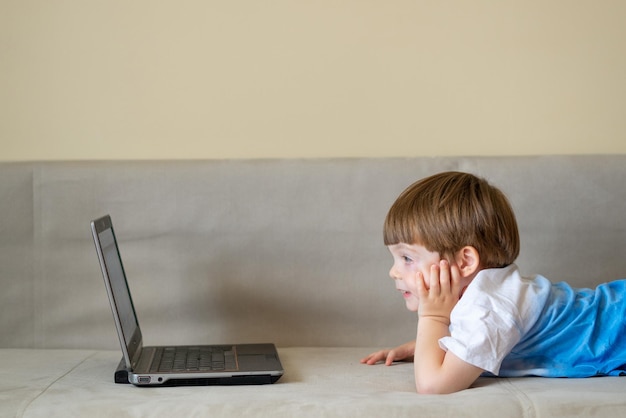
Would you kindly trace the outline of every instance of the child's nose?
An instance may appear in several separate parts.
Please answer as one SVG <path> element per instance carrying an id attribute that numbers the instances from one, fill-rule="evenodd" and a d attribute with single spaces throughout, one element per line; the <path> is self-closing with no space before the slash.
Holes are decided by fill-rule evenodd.
<path id="1" fill-rule="evenodd" d="M 396 271 L 393 265 L 389 272 L 389 275 L 391 279 L 396 280 L 400 280 L 401 278 L 401 277 Z"/>

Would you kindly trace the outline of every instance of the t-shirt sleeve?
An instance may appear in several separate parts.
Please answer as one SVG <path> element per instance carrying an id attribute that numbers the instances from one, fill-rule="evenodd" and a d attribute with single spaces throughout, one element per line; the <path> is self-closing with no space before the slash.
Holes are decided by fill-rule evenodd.
<path id="1" fill-rule="evenodd" d="M 511 318 L 505 313 L 495 311 L 490 307 L 480 307 L 459 303 L 453 312 L 451 319 L 450 335 L 439 340 L 440 347 L 445 351 L 449 351 L 462 360 L 491 373 L 497 375 L 503 360 L 521 338 L 520 332 Z"/>
<path id="2" fill-rule="evenodd" d="M 451 313 L 450 335 L 439 340 L 439 344 L 442 349 L 450 352 L 462 360 L 497 376 L 503 361 L 526 335 L 539 317 L 550 293 L 551 283 L 543 277 L 522 278 L 515 264 L 505 268 L 483 270 L 473 280 Z"/>

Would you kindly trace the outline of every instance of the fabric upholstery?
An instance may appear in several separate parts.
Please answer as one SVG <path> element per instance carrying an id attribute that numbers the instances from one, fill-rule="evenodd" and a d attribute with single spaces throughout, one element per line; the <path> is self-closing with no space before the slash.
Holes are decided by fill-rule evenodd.
<path id="1" fill-rule="evenodd" d="M 480 416 L 591 415 L 606 416 L 626 407 L 623 395 L 626 379 L 600 378 L 580 380 L 504 379 L 480 380 L 474 389 L 447 398 L 415 396 L 410 364 L 390 368 L 361 366 L 357 360 L 374 348 L 394 346 L 415 337 L 416 317 L 407 310 L 387 274 L 392 260 L 382 242 L 382 225 L 387 209 L 403 189 L 420 178 L 444 170 L 469 171 L 485 177 L 507 194 L 516 212 L 520 227 L 522 250 L 517 262 L 523 274 L 541 273 L 549 279 L 585 288 L 626 276 L 626 261 L 623 246 L 626 241 L 626 156 L 465 157 L 386 159 L 28 162 L 0 164 L 0 333 L 1 413 L 32 415 L 81 415 L 110 408 L 119 416 L 157 415 L 156 411 L 180 412 L 172 401 L 182 397 L 195 402 L 183 415 L 207 414 L 214 408 L 222 415 L 273 411 L 275 416 L 386 415 L 454 415 L 460 411 L 481 411 Z M 89 228 L 89 221 L 109 212 L 112 217 L 146 344 L 274 342 L 284 354 L 286 374 L 277 386 L 245 389 L 246 396 L 230 407 L 223 400 L 237 397 L 232 388 L 185 388 L 144 390 L 112 384 L 112 372 L 120 358 L 119 347 Z M 23 376 L 18 367 L 33 352 L 37 360 Z M 56 359 L 55 365 L 35 368 L 48 357 Z"/>

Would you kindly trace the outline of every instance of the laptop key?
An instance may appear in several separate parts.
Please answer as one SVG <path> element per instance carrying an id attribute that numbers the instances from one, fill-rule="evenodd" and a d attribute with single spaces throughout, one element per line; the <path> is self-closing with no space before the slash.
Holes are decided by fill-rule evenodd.
<path id="1" fill-rule="evenodd" d="M 224 352 L 225 366 L 226 370 L 233 370 L 237 369 L 234 351 L 230 350 Z"/>

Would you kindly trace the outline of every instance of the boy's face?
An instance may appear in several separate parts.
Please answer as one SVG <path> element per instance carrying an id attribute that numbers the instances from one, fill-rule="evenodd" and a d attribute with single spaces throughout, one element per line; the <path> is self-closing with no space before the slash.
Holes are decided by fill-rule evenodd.
<path id="1" fill-rule="evenodd" d="M 434 264 L 438 264 L 441 259 L 438 253 L 428 251 L 424 247 L 417 245 L 411 245 L 403 243 L 387 246 L 393 258 L 393 265 L 390 270 L 389 275 L 395 281 L 396 289 L 402 293 L 408 310 L 417 312 L 419 304 L 418 297 L 409 291 L 406 282 L 407 277 L 415 278 L 417 273 L 421 272 L 425 278 L 429 277 L 430 267 Z M 428 286 L 428 280 L 426 279 L 427 288 Z"/>

